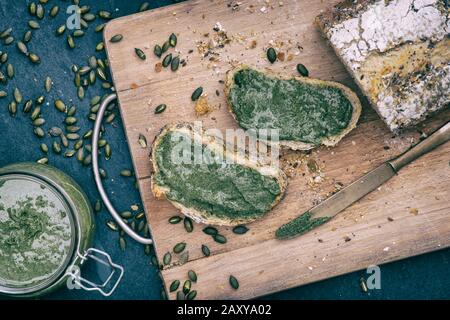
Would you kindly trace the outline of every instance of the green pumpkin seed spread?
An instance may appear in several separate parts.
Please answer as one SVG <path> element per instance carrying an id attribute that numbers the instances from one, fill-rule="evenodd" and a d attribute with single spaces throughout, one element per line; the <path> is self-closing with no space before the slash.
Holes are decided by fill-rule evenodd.
<path id="1" fill-rule="evenodd" d="M 0 283 L 9 287 L 25 287 L 37 285 L 54 275 L 64 263 L 68 255 L 72 235 L 70 221 L 62 201 L 50 190 L 36 181 L 16 178 L 4 179 L 0 178 Z"/>
<path id="2" fill-rule="evenodd" d="M 191 137 L 176 132 L 177 136 L 172 132 L 167 132 L 162 138 L 154 151 L 158 168 L 153 178 L 156 185 L 170 190 L 165 194 L 168 199 L 179 203 L 189 208 L 207 212 L 221 218 L 235 218 L 259 216 L 271 209 L 272 205 L 281 192 L 280 186 L 274 177 L 263 175 L 256 170 L 224 159 L 216 161 L 199 161 L 194 164 L 194 152 L 195 148 L 202 150 L 204 155 L 210 155 L 212 159 L 216 156 L 211 148 L 196 141 L 191 143 Z M 190 156 L 192 161 L 173 162 L 173 154 L 177 152 L 180 143 L 188 143 L 192 146 Z"/>
<path id="3" fill-rule="evenodd" d="M 231 108 L 240 126 L 246 129 L 279 129 L 279 140 L 299 141 L 307 143 L 320 144 L 323 139 L 339 134 L 348 126 L 352 116 L 353 107 L 340 88 L 318 84 L 312 84 L 300 82 L 294 79 L 284 80 L 273 78 L 255 70 L 244 69 L 237 72 L 234 76 L 234 81 L 228 97 Z"/>

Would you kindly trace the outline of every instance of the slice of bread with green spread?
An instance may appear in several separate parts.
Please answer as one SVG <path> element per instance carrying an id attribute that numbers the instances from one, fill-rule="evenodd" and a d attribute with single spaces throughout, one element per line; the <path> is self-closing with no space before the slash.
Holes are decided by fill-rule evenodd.
<path id="1" fill-rule="evenodd" d="M 334 146 L 355 127 L 361 112 L 361 104 L 356 94 L 344 85 L 330 81 L 325 81 L 303 77 L 287 76 L 267 70 L 262 71 L 245 65 L 239 65 L 227 72 L 225 92 L 229 109 L 235 119 L 242 128 L 255 130 L 266 129 L 278 129 L 280 145 L 296 150 L 308 150 L 320 145 Z"/>
<path id="2" fill-rule="evenodd" d="M 222 139 L 216 136 L 208 135 L 202 130 L 189 123 L 178 123 L 165 126 L 155 140 L 152 149 L 152 163 L 154 171 L 151 180 L 151 189 L 156 198 L 166 198 L 185 215 L 190 217 L 195 221 L 215 225 L 224 225 L 231 226 L 248 223 L 261 217 L 275 206 L 283 197 L 287 184 L 287 179 L 285 175 L 278 167 L 262 162 L 250 161 L 246 154 L 226 147 Z"/>

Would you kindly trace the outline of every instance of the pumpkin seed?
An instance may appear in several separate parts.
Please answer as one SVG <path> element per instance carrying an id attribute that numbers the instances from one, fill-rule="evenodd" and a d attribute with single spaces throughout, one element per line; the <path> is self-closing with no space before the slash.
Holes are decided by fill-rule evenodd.
<path id="1" fill-rule="evenodd" d="M 9 45 L 14 42 L 15 39 L 13 38 L 15 37 L 9 36 L 4 40 L 4 44 L 6 45 Z"/>
<path id="2" fill-rule="evenodd" d="M 159 114 L 165 111 L 167 107 L 166 104 L 161 104 L 159 105 L 155 108 L 155 109 L 154 113 L 157 114 Z"/>
<path id="3" fill-rule="evenodd" d="M 83 13 L 82 19 L 88 22 L 91 22 L 95 20 L 96 18 L 96 16 L 94 14 L 90 13 L 85 13 L 84 15 Z"/>
<path id="4" fill-rule="evenodd" d="M 105 159 L 108 160 L 111 158 L 111 152 L 112 154 L 111 148 L 109 144 L 106 144 L 105 149 Z"/>
<path id="5" fill-rule="evenodd" d="M 28 26 L 32 29 L 39 29 L 40 27 L 39 23 L 37 21 L 31 20 L 28 22 Z"/>
<path id="6" fill-rule="evenodd" d="M 102 24 L 96 26 L 95 31 L 95 32 L 99 32 L 103 31 L 104 27 L 105 27 L 106 23 L 102 23 Z"/>
<path id="7" fill-rule="evenodd" d="M 91 70 L 89 74 L 89 81 L 91 85 L 95 84 L 96 80 L 96 74 L 94 70 Z"/>
<path id="8" fill-rule="evenodd" d="M 97 71 L 97 75 L 101 80 L 106 81 L 107 81 L 107 80 L 106 76 L 104 72 L 101 68 L 97 68 L 96 71 Z"/>
<path id="9" fill-rule="evenodd" d="M 115 113 L 110 113 L 112 114 L 109 114 L 107 118 L 105 120 L 106 123 L 112 123 L 112 122 L 114 119 L 116 115 Z"/>
<path id="10" fill-rule="evenodd" d="M 56 5 L 52 7 L 49 14 L 51 18 L 52 17 L 56 17 L 56 16 L 59 12 L 59 7 Z"/>
<path id="11" fill-rule="evenodd" d="M 98 142 L 98 147 L 101 148 L 106 146 L 107 142 L 105 139 L 100 139 Z"/>
<path id="12" fill-rule="evenodd" d="M 68 148 L 69 144 L 69 142 L 66 136 L 64 135 L 66 134 L 61 134 L 60 137 L 61 142 L 64 147 L 67 148 Z"/>
<path id="13" fill-rule="evenodd" d="M 33 121 L 37 119 L 40 115 L 41 108 L 38 105 L 32 112 L 30 116 L 31 120 Z"/>
<path id="14" fill-rule="evenodd" d="M 144 52 L 140 49 L 139 48 L 135 48 L 135 52 L 138 57 L 142 60 L 146 60 L 146 56 Z"/>
<path id="15" fill-rule="evenodd" d="M 156 44 L 153 51 L 156 56 L 160 58 L 162 54 L 162 50 L 161 46 L 157 44 L 157 46 Z"/>
<path id="16" fill-rule="evenodd" d="M 277 53 L 275 49 L 271 47 L 267 50 L 267 57 L 270 63 L 274 63 L 277 59 Z"/>
<path id="17" fill-rule="evenodd" d="M 142 148 L 146 148 L 147 146 L 147 141 L 145 136 L 141 134 L 139 134 L 139 136 L 138 141 L 140 145 Z"/>
<path id="18" fill-rule="evenodd" d="M 110 19 L 112 15 L 110 12 L 103 10 L 102 10 L 98 12 L 98 16 L 101 18 L 106 19 Z"/>
<path id="19" fill-rule="evenodd" d="M 55 108 L 61 112 L 66 112 L 66 106 L 63 101 L 58 99 L 54 102 Z"/>
<path id="20" fill-rule="evenodd" d="M 65 150 L 64 157 L 70 158 L 74 156 L 76 152 L 75 150 L 71 149 L 70 149 L 66 151 Z"/>
<path id="21" fill-rule="evenodd" d="M 84 161 L 84 148 L 81 148 L 77 150 L 76 157 L 77 161 L 81 163 Z"/>
<path id="22" fill-rule="evenodd" d="M 106 223 L 106 224 L 110 230 L 111 229 L 113 231 L 118 231 L 119 229 L 117 225 L 114 221 L 110 220 L 109 219 Z"/>
<path id="23" fill-rule="evenodd" d="M 45 134 L 44 130 L 40 127 L 35 127 L 33 131 L 36 136 L 40 138 L 42 138 L 46 135 Z"/>
<path id="24" fill-rule="evenodd" d="M 83 30 L 76 30 L 72 33 L 73 37 L 81 37 L 85 35 L 83 34 L 85 34 Z"/>
<path id="25" fill-rule="evenodd" d="M 120 175 L 124 177 L 131 177 L 132 175 L 132 174 L 131 170 L 127 169 L 123 169 L 125 170 L 121 170 Z"/>
<path id="26" fill-rule="evenodd" d="M 144 246 L 144 252 L 146 255 L 150 255 L 151 251 L 151 246 L 147 244 Z"/>
<path id="27" fill-rule="evenodd" d="M 91 67 L 89 66 L 82 66 L 78 71 L 80 75 L 84 75 L 91 71 Z"/>
<path id="28" fill-rule="evenodd" d="M 209 246 L 203 245 L 201 247 L 202 252 L 206 257 L 210 256 L 210 249 L 207 247 Z"/>
<path id="29" fill-rule="evenodd" d="M 50 77 L 46 77 L 44 85 L 44 87 L 47 93 L 49 93 L 51 91 L 52 85 L 52 81 Z"/>
<path id="30" fill-rule="evenodd" d="M 169 221 L 170 224 L 179 224 L 177 223 L 181 222 L 182 218 L 179 216 L 174 216 L 170 217 L 168 221 Z"/>
<path id="31" fill-rule="evenodd" d="M 6 68 L 6 71 L 8 78 L 12 79 L 14 77 L 15 73 L 13 65 L 9 63 Z"/>
<path id="32" fill-rule="evenodd" d="M 40 146 L 41 151 L 44 153 L 48 153 L 48 147 L 45 143 L 41 143 Z"/>
<path id="33" fill-rule="evenodd" d="M 64 121 L 67 125 L 72 125 L 76 123 L 77 122 L 77 118 L 76 117 L 72 117 L 68 116 L 70 117 L 66 117 Z"/>
<path id="34" fill-rule="evenodd" d="M 33 31 L 29 30 L 25 32 L 22 39 L 24 43 L 28 43 L 31 40 L 32 36 L 32 32 Z"/>
<path id="35" fill-rule="evenodd" d="M 36 119 L 32 122 L 33 126 L 39 127 L 43 125 L 44 123 L 45 125 L 45 119 L 43 118 L 38 118 Z"/>
<path id="36" fill-rule="evenodd" d="M 75 48 L 75 44 L 74 40 L 71 35 L 68 35 L 67 38 L 67 43 L 70 49 L 71 47 L 71 49 Z"/>
<path id="37" fill-rule="evenodd" d="M 32 2 L 31 2 L 28 7 L 28 8 L 30 15 L 35 16 L 36 14 L 36 7 L 37 9 L 36 3 Z"/>
<path id="38" fill-rule="evenodd" d="M 309 72 L 307 68 L 302 64 L 300 63 L 299 65 L 298 63 L 296 68 L 299 73 L 300 74 L 305 77 L 308 77 L 309 76 Z"/>
<path id="39" fill-rule="evenodd" d="M 97 199 L 95 203 L 94 208 L 95 212 L 97 212 L 97 213 L 101 211 L 102 207 L 102 203 L 100 199 Z"/>
<path id="40" fill-rule="evenodd" d="M 180 281 L 178 280 L 174 280 L 171 284 L 169 290 L 171 291 L 169 292 L 173 292 L 175 291 L 179 288 L 180 284 Z"/>
<path id="41" fill-rule="evenodd" d="M 369 292 L 368 291 L 368 288 L 365 280 L 362 276 L 360 279 L 360 284 L 361 290 L 365 293 Z"/>
<path id="42" fill-rule="evenodd" d="M 84 6 L 81 6 L 79 12 L 81 13 L 79 14 L 84 14 L 89 12 L 90 10 L 90 6 L 86 5 L 82 5 Z M 77 5 L 79 4 L 79 0 L 72 0 L 73 4 Z"/>
<path id="43" fill-rule="evenodd" d="M 29 55 L 28 56 L 31 62 L 36 64 L 40 63 L 40 59 L 39 56 L 33 53 L 29 53 Z"/>
<path id="44" fill-rule="evenodd" d="M 81 86 L 79 87 L 78 87 L 77 91 L 77 95 L 80 100 L 83 100 L 85 96 L 85 92 L 83 87 Z"/>
<path id="45" fill-rule="evenodd" d="M 201 96 L 203 92 L 203 88 L 201 87 L 197 87 L 199 88 L 195 89 L 191 96 L 191 100 L 194 101 L 198 100 L 200 96 Z"/>
<path id="46" fill-rule="evenodd" d="M 190 233 L 192 232 L 194 227 L 193 224 L 192 219 L 188 217 L 185 217 L 184 220 L 184 227 L 187 232 Z"/>
<path id="47" fill-rule="evenodd" d="M 89 155 L 88 155 L 84 158 L 83 163 L 84 166 L 88 166 L 90 165 L 92 161 L 92 157 L 90 153 Z"/>
<path id="48" fill-rule="evenodd" d="M 227 241 L 226 237 L 220 234 L 217 234 L 213 236 L 214 241 L 216 241 L 216 242 L 221 244 L 225 244 Z"/>
<path id="49" fill-rule="evenodd" d="M 15 101 L 11 101 L 8 106 L 8 110 L 11 116 L 15 116 L 15 115 L 17 112 L 17 105 Z"/>
<path id="50" fill-rule="evenodd" d="M 239 288 L 239 283 L 237 279 L 232 275 L 230 275 L 229 278 L 229 282 L 232 288 L 236 290 Z"/>
<path id="51" fill-rule="evenodd" d="M 193 282 L 197 282 L 197 275 L 193 270 L 189 270 L 188 273 L 188 278 Z"/>
<path id="52" fill-rule="evenodd" d="M 13 29 L 10 27 L 4 30 L 0 33 L 0 39 L 4 39 L 8 37 L 8 35 L 9 37 Z"/>
<path id="53" fill-rule="evenodd" d="M 125 251 L 126 247 L 126 241 L 124 237 L 119 237 L 119 245 L 121 250 L 124 251 Z"/>
<path id="54" fill-rule="evenodd" d="M 3 98 L 7 96 L 8 95 L 6 91 L 1 90 L 0 93 L 0 98 Z"/>
<path id="55" fill-rule="evenodd" d="M 197 291 L 195 290 L 190 291 L 186 296 L 186 299 L 189 300 L 194 300 L 197 295 Z"/>
<path id="56" fill-rule="evenodd" d="M 48 131 L 51 136 L 56 137 L 60 136 L 62 133 L 62 129 L 58 127 L 53 127 L 48 130 L 50 131 Z"/>
<path id="57" fill-rule="evenodd" d="M 237 234 L 241 235 L 246 233 L 249 229 L 245 226 L 237 226 L 233 228 L 233 232 L 236 234 Z"/>
<path id="58" fill-rule="evenodd" d="M 75 115 L 77 110 L 77 108 L 75 106 L 71 106 L 67 111 L 67 116 L 71 116 L 70 117 Z"/>
<path id="59" fill-rule="evenodd" d="M 75 141 L 73 140 L 77 140 L 81 137 L 78 134 L 74 133 L 68 133 L 66 136 L 68 140 Z"/>
<path id="60" fill-rule="evenodd" d="M 174 72 L 178 70 L 180 62 L 180 59 L 178 55 L 177 57 L 173 58 L 171 64 L 171 70 Z"/>
<path id="61" fill-rule="evenodd" d="M 48 163 L 48 159 L 47 157 L 43 157 L 43 158 L 38 159 L 36 162 L 40 164 L 46 164 Z"/>
<path id="62" fill-rule="evenodd" d="M 133 214 L 129 211 L 123 211 L 125 212 L 121 212 L 120 215 L 123 219 L 129 219 L 133 217 Z"/>
<path id="63" fill-rule="evenodd" d="M 104 48 L 104 44 L 103 42 L 99 42 L 96 46 L 95 50 L 98 51 L 102 51 Z"/>
<path id="64" fill-rule="evenodd" d="M 81 18 L 80 21 L 80 25 L 82 29 L 87 29 L 89 25 L 88 25 L 87 21 Z"/>
<path id="65" fill-rule="evenodd" d="M 0 57 L 0 61 L 1 63 L 5 63 L 8 59 L 8 55 L 5 51 L 4 53 L 2 53 Z"/>
<path id="66" fill-rule="evenodd" d="M 43 96 L 39 96 L 36 100 L 36 104 L 40 105 L 43 104 L 43 103 L 45 99 L 45 97 Z"/>
<path id="67" fill-rule="evenodd" d="M 16 87 L 13 92 L 14 98 L 17 104 L 20 104 L 22 101 L 22 95 L 19 89 Z"/>
<path id="68" fill-rule="evenodd" d="M 17 47 L 21 53 L 26 55 L 28 54 L 28 50 L 26 45 L 23 42 L 19 41 L 17 43 Z"/>
<path id="69" fill-rule="evenodd" d="M 176 295 L 176 299 L 179 300 L 185 300 L 185 295 L 182 291 L 178 291 Z"/>
<path id="70" fill-rule="evenodd" d="M 175 47 L 177 43 L 177 37 L 173 32 L 169 37 L 169 43 L 171 47 Z"/>
<path id="71" fill-rule="evenodd" d="M 169 252 L 167 252 L 163 257 L 163 264 L 165 265 L 169 265 L 172 259 L 171 253 Z"/>
<path id="72" fill-rule="evenodd" d="M 172 54 L 170 53 L 168 54 L 164 57 L 164 58 L 162 62 L 162 66 L 165 68 L 168 67 L 172 60 Z"/>
<path id="73" fill-rule="evenodd" d="M 188 294 L 191 288 L 192 284 L 193 283 L 189 280 L 186 280 L 183 285 L 183 292 L 184 294 Z"/>
<path id="74" fill-rule="evenodd" d="M 145 213 L 143 212 L 139 212 L 141 213 L 136 214 L 135 219 L 140 220 L 138 219 L 142 219 L 145 215 Z"/>
<path id="75" fill-rule="evenodd" d="M 163 45 L 161 49 L 161 54 L 163 54 L 169 49 L 170 45 L 169 41 L 166 41 Z"/>
<path id="76" fill-rule="evenodd" d="M 5 75 L 0 71 L 0 83 L 7 83 L 7 80 Z"/>
<path id="77" fill-rule="evenodd" d="M 113 36 L 112 36 L 110 40 L 110 42 L 115 43 L 119 42 L 123 39 L 123 35 L 121 34 L 117 34 Z"/>
<path id="78" fill-rule="evenodd" d="M 207 227 L 206 227 L 202 230 L 205 234 L 209 235 L 214 236 L 218 234 L 218 230 L 216 228 L 209 226 Z"/>
<path id="79" fill-rule="evenodd" d="M 36 10 L 36 17 L 41 20 L 43 19 L 45 14 L 45 10 L 43 6 L 39 4 L 38 3 Z"/>
<path id="80" fill-rule="evenodd" d="M 150 6 L 148 2 L 145 2 L 141 4 L 138 11 L 141 12 L 148 10 L 149 6 Z"/>
<path id="81" fill-rule="evenodd" d="M 54 153 L 59 154 L 61 153 L 61 148 L 60 144 L 56 141 L 55 140 L 52 144 L 52 148 L 54 152 Z"/>
<path id="82" fill-rule="evenodd" d="M 186 243 L 182 242 L 177 244 L 176 244 L 173 249 L 173 252 L 178 254 L 182 252 L 185 248 L 186 247 Z"/>
<path id="83" fill-rule="evenodd" d="M 92 137 L 92 133 L 93 133 L 92 129 L 88 131 L 83 135 L 84 140 L 85 139 L 88 139 Z"/>
<path id="84" fill-rule="evenodd" d="M 60 26 L 56 29 L 56 34 L 58 35 L 62 35 L 65 31 L 66 30 L 66 26 L 65 24 Z"/>

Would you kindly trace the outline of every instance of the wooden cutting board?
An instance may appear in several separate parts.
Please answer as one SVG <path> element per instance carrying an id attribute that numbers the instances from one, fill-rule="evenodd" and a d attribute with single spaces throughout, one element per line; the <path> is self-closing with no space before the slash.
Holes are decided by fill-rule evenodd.
<path id="1" fill-rule="evenodd" d="M 295 1 L 238 1 L 211 1 L 197 0 L 113 20 L 105 29 L 105 42 L 136 174 L 159 261 L 167 251 L 173 254 L 172 264 L 163 268 L 162 275 L 167 289 L 174 280 L 186 281 L 188 269 L 198 273 L 198 282 L 191 288 L 198 291 L 197 299 L 230 298 L 251 298 L 357 270 L 450 246 L 450 142 L 440 147 L 403 169 L 399 175 L 313 232 L 289 241 L 274 240 L 274 232 L 281 225 L 388 159 L 402 152 L 418 141 L 421 132 L 429 133 L 450 119 L 449 109 L 440 113 L 417 130 L 394 137 L 364 100 L 364 110 L 358 127 L 334 148 L 320 148 L 309 153 L 287 152 L 282 158 L 283 168 L 290 177 L 286 198 L 261 220 L 248 225 L 250 231 L 244 235 L 234 235 L 230 228 L 218 228 L 228 239 L 227 244 L 218 244 L 201 231 L 204 225 L 195 224 L 193 233 L 186 233 L 182 224 L 170 225 L 168 218 L 179 213 L 167 200 L 155 200 L 150 189 L 151 166 L 149 162 L 149 148 L 142 148 L 137 141 L 142 133 L 150 144 L 162 126 L 170 122 L 202 120 L 206 128 L 216 127 L 222 130 L 237 127 L 227 110 L 221 81 L 233 63 L 242 62 L 262 68 L 267 67 L 290 74 L 296 74 L 295 65 L 300 62 L 307 66 L 312 77 L 336 80 L 357 89 L 334 53 L 326 44 L 313 24 L 314 16 L 338 1 L 299 0 Z M 153 53 L 154 45 L 163 43 L 173 31 L 178 37 L 178 46 L 170 51 L 188 62 L 176 72 L 165 69 L 156 73 L 155 64 L 160 61 Z M 206 116 L 196 117 L 190 95 L 197 86 L 203 86 L 209 101 L 217 109 Z M 179 242 L 186 242 L 190 261 L 179 266 L 180 256 L 173 253 L 172 247 Z M 276 46 L 285 59 L 270 66 L 265 56 L 267 46 Z M 214 26 L 225 29 L 229 42 L 221 46 Z M 240 288 L 234 291 L 227 282 L 231 274 L 239 280 Z M 153 108 L 162 102 L 168 106 L 164 113 L 155 116 Z M 134 48 L 141 48 L 147 56 L 145 62 L 135 57 Z M 116 33 L 125 36 L 119 44 L 107 41 Z M 200 250 L 203 243 L 211 249 L 211 255 L 205 258 Z M 206 55 L 208 43 L 213 47 Z M 310 170 L 317 165 L 320 170 Z"/>

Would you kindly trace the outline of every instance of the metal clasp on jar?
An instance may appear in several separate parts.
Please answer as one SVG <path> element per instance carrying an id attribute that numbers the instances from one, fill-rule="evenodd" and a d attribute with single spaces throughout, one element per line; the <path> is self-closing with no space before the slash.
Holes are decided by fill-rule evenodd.
<path id="1" fill-rule="evenodd" d="M 123 277 L 124 269 L 123 267 L 113 262 L 109 254 L 103 251 L 93 248 L 88 248 L 83 255 L 77 251 L 77 256 L 71 266 L 67 269 L 66 276 L 70 277 L 74 284 L 87 291 L 99 291 L 102 295 L 107 297 L 111 295 L 115 290 Z M 80 267 L 89 260 L 91 259 L 100 264 L 109 267 L 111 271 L 106 279 L 102 284 L 98 284 L 82 277 L 81 274 L 80 268 L 77 267 L 77 262 L 80 261 Z M 120 273 L 114 283 L 110 283 L 118 271 Z M 110 290 L 106 290 L 109 286 Z"/>

